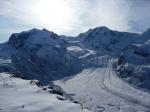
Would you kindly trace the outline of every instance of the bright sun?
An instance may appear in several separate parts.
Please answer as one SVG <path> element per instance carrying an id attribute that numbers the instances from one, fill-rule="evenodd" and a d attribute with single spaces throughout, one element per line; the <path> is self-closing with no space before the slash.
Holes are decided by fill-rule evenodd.
<path id="1" fill-rule="evenodd" d="M 41 23 L 44 25 L 48 26 L 48 25 L 52 27 L 55 26 L 53 27 L 60 26 L 64 26 L 70 22 L 73 15 L 73 13 L 67 2 L 64 1 L 66 0 L 39 0 L 39 2 L 37 3 L 35 8 L 36 12 L 37 15 L 40 22 Z"/>

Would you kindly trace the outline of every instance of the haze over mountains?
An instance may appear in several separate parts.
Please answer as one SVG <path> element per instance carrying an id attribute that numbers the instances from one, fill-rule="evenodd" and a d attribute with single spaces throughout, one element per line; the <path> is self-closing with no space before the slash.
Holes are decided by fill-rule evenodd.
<path id="1" fill-rule="evenodd" d="M 80 103 L 85 107 L 95 112 L 105 111 L 108 112 L 119 112 L 123 109 L 123 112 L 144 111 L 150 111 L 150 99 L 149 95 L 150 89 L 150 45 L 150 29 L 141 34 L 125 32 L 114 31 L 104 26 L 88 30 L 88 31 L 81 34 L 76 37 L 70 37 L 59 35 L 53 32 L 49 31 L 45 29 L 42 30 L 34 29 L 28 31 L 24 31 L 20 33 L 15 33 L 11 35 L 8 41 L 0 45 L 0 72 L 3 73 L 15 74 L 15 76 L 24 77 L 29 80 L 33 80 L 35 79 L 40 81 L 41 85 L 48 85 L 53 81 L 57 85 L 58 85 L 67 93 L 73 98 Z M 125 106 L 127 106 L 127 108 L 121 108 Z"/>

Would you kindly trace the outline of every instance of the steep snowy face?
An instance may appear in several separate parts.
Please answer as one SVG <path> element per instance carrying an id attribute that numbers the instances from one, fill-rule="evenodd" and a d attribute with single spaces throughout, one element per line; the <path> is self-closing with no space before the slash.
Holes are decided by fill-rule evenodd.
<path id="1" fill-rule="evenodd" d="M 78 58 L 73 56 L 67 52 L 66 47 L 67 44 L 65 40 L 61 38 L 56 34 L 52 32 L 50 32 L 46 30 L 42 30 L 32 29 L 32 30 L 15 34 L 14 35 L 13 33 L 8 42 L 8 46 L 14 49 L 16 53 L 11 54 L 11 56 L 12 64 L 15 66 L 17 73 L 22 74 L 29 79 L 37 79 L 43 83 L 44 84 L 48 83 L 49 81 L 61 78 L 68 75 L 71 75 L 81 70 L 81 65 L 78 61 Z"/>
<path id="2" fill-rule="evenodd" d="M 126 47 L 134 42 L 136 42 L 138 38 L 139 40 L 140 35 L 134 33 L 120 32 L 111 30 L 106 27 L 98 27 L 94 29 L 92 29 L 90 30 L 85 33 L 79 35 L 79 37 L 83 38 L 83 42 L 88 45 L 90 45 L 90 46 L 99 50 L 104 50 L 110 52 L 119 53 Z"/>
<path id="3" fill-rule="evenodd" d="M 52 32 L 50 32 L 46 30 L 40 30 L 34 29 L 26 32 L 22 32 L 17 34 L 12 34 L 12 35 L 9 40 L 8 45 L 11 46 L 16 49 L 18 53 L 23 52 L 34 53 L 35 56 L 37 56 L 45 58 L 50 58 L 48 57 L 54 58 L 61 57 L 63 58 L 66 51 L 66 44 L 64 40 L 60 38 L 59 37 L 58 35 Z"/>
<path id="4" fill-rule="evenodd" d="M 32 30 L 24 32 L 18 33 L 16 33 L 12 34 L 9 40 L 8 44 L 17 49 L 22 47 L 36 45 L 36 44 L 45 45 L 50 45 L 48 46 L 52 45 L 51 46 L 57 43 L 63 43 L 63 41 L 60 41 L 60 39 L 58 35 L 52 32 L 47 31 L 46 29 L 40 30 L 36 29 L 32 29 Z"/>

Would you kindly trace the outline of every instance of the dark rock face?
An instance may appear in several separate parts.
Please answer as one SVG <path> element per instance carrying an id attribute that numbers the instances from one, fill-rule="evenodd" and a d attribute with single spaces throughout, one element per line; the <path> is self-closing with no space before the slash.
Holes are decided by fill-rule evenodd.
<path id="1" fill-rule="evenodd" d="M 24 42 L 29 36 L 29 34 L 21 33 L 23 34 L 12 34 L 9 40 L 8 44 L 17 49 L 21 47 L 23 47 L 24 43 Z"/>
<path id="2" fill-rule="evenodd" d="M 40 30 L 34 29 L 27 32 L 24 32 L 16 34 L 12 34 L 8 42 L 8 45 L 16 49 L 16 52 L 12 55 L 11 56 L 12 63 L 15 67 L 17 71 L 17 72 L 21 73 L 28 79 L 35 79 L 39 80 L 42 84 L 47 84 L 49 81 L 54 80 L 61 78 L 62 78 L 68 75 L 72 75 L 82 70 L 82 66 L 80 62 L 79 61 L 78 57 L 76 57 L 67 52 L 66 47 L 67 42 L 56 34 L 52 32 L 50 32 L 46 30 Z"/>

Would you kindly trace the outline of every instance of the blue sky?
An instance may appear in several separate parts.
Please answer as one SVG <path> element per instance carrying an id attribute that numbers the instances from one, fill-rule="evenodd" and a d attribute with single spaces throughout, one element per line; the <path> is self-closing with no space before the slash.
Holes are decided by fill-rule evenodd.
<path id="1" fill-rule="evenodd" d="M 49 30 L 53 31 L 59 34 L 70 35 L 76 35 L 89 29 L 89 28 L 93 28 L 99 26 L 106 26 L 112 29 L 122 31 L 138 32 L 142 32 L 146 30 L 146 29 L 150 27 L 150 13 L 149 15 L 150 7 L 150 0 L 0 0 L 0 42 L 5 42 L 3 41 L 9 40 L 8 39 L 12 33 L 31 29 L 35 27 L 41 29 L 45 28 Z"/>

